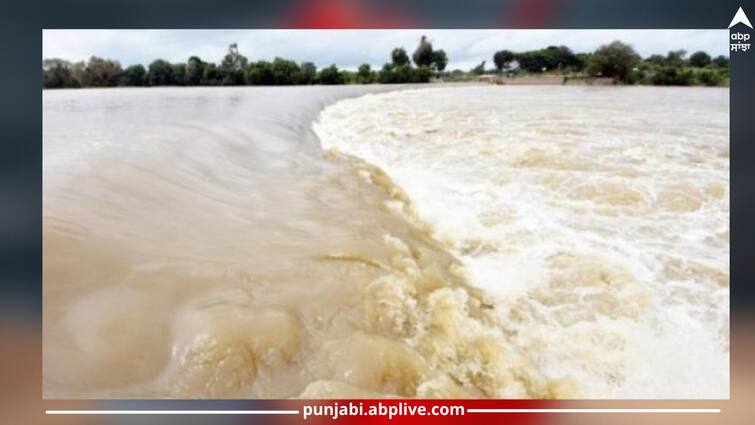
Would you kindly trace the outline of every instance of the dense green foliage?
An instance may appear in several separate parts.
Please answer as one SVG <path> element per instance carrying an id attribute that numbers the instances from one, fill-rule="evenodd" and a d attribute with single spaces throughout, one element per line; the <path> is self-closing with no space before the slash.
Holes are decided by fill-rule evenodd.
<path id="1" fill-rule="evenodd" d="M 690 56 L 689 61 L 690 65 L 697 67 L 705 67 L 711 63 L 711 57 L 706 53 L 702 51 L 697 51 Z"/>
<path id="2" fill-rule="evenodd" d="M 669 51 L 666 55 L 653 54 L 643 60 L 629 45 L 618 41 L 602 46 L 590 53 L 575 53 L 565 46 L 549 46 L 545 48 L 521 52 L 498 50 L 493 55 L 494 70 L 486 70 L 484 61 L 468 70 L 446 70 L 449 60 L 445 50 L 434 49 L 430 40 L 422 36 L 410 59 L 405 48 L 397 47 L 390 52 L 389 61 L 378 70 L 373 70 L 370 64 L 362 64 L 354 71 L 340 69 L 334 64 L 319 70 L 312 62 L 299 63 L 279 56 L 270 61 L 265 60 L 251 61 L 239 52 L 236 44 L 231 44 L 219 63 L 206 62 L 196 56 L 190 56 L 185 63 L 171 63 L 162 59 L 155 60 L 146 68 L 139 63 L 123 69 L 118 61 L 93 56 L 86 62 L 71 62 L 58 58 L 44 59 L 42 66 L 42 81 L 45 88 L 107 87 L 120 86 L 275 85 L 344 84 L 388 84 L 425 83 L 436 77 L 451 80 L 475 79 L 485 74 L 506 71 L 507 75 L 536 74 L 547 73 L 572 77 L 608 77 L 625 84 L 682 85 L 699 85 L 716 86 L 727 83 L 729 76 L 729 59 L 725 56 L 711 57 L 701 50 L 687 57 L 684 50 Z"/>
<path id="3" fill-rule="evenodd" d="M 409 58 L 404 48 L 395 48 L 391 53 L 391 61 L 394 66 L 401 66 L 409 64 Z"/>
<path id="4" fill-rule="evenodd" d="M 629 74 L 641 60 L 640 56 L 636 53 L 632 47 L 619 41 L 615 41 L 611 43 L 600 47 L 594 52 L 587 71 L 592 75 L 596 75 L 613 78 L 626 81 Z"/>
<path id="5" fill-rule="evenodd" d="M 508 50 L 502 50 L 496 52 L 493 57 L 493 61 L 496 67 L 499 72 L 503 70 L 504 68 L 508 68 L 515 59 L 514 53 Z"/>
<path id="6" fill-rule="evenodd" d="M 149 85 L 155 86 L 166 85 L 173 85 L 175 81 L 173 73 L 173 66 L 168 62 L 161 59 L 151 62 L 148 69 L 148 79 Z"/>
<path id="7" fill-rule="evenodd" d="M 507 50 L 499 50 L 492 56 L 497 72 L 505 70 L 510 74 L 518 75 L 523 73 L 528 74 L 553 73 L 560 75 L 588 77 L 607 77 L 624 84 L 681 85 L 698 85 L 717 86 L 723 84 L 728 78 L 728 58 L 722 55 L 712 59 L 707 53 L 700 51 L 696 52 L 686 59 L 686 52 L 682 50 L 671 51 L 664 55 L 654 54 L 642 60 L 630 45 L 617 41 L 598 47 L 593 53 L 581 53 L 575 54 L 565 46 L 552 46 L 542 49 L 515 53 Z M 486 72 L 483 63 L 469 70 L 470 75 L 479 75 Z"/>
<path id="8" fill-rule="evenodd" d="M 566 46 L 549 46 L 548 48 L 518 53 L 513 56 L 519 64 L 519 67 L 524 70 L 532 72 L 547 71 L 557 69 L 564 70 L 582 68 L 580 62 L 577 56 Z"/>
<path id="9" fill-rule="evenodd" d="M 127 67 L 124 71 L 124 84 L 130 86 L 142 86 L 146 84 L 147 80 L 147 70 L 140 64 Z"/>

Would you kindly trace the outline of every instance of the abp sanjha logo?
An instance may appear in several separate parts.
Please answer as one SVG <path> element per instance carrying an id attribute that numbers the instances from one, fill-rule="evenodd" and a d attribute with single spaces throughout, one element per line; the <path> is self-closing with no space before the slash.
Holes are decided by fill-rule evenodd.
<path id="1" fill-rule="evenodd" d="M 750 36 L 749 32 L 731 31 L 730 34 L 730 52 L 745 52 L 750 49 L 750 45 L 749 41 L 751 36 Z M 744 26 L 748 27 L 752 30 L 753 29 L 752 25 L 741 7 L 740 6 L 728 28 L 731 29 L 736 26 L 740 27 Z"/>

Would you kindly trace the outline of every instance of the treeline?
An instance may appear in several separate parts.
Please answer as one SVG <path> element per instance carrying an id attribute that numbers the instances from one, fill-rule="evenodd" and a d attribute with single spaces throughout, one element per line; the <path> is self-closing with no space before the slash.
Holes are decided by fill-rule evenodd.
<path id="1" fill-rule="evenodd" d="M 552 46 L 542 49 L 516 53 L 508 50 L 499 50 L 493 55 L 494 71 L 500 73 L 504 72 L 513 74 L 526 73 L 536 74 L 554 72 L 595 77 L 612 77 L 615 81 L 629 84 L 676 85 L 700 85 L 717 86 L 729 77 L 729 59 L 722 55 L 714 58 L 702 51 L 698 51 L 687 57 L 684 50 L 669 51 L 667 55 L 653 55 L 644 59 L 640 57 L 630 45 L 617 41 L 597 48 L 593 53 L 575 53 L 565 46 Z M 484 62 L 472 70 L 473 75 L 485 73 Z"/>
<path id="2" fill-rule="evenodd" d="M 392 49 L 388 62 L 378 70 L 373 70 L 369 64 L 361 64 L 356 71 L 344 70 L 333 65 L 319 69 L 311 62 L 298 63 L 292 60 L 278 57 L 270 61 L 263 60 L 251 62 L 239 52 L 236 43 L 230 45 L 227 53 L 218 64 L 192 56 L 184 63 L 171 63 L 162 59 L 155 60 L 146 67 L 139 64 L 123 68 L 118 61 L 93 56 L 86 62 L 73 63 L 60 59 L 47 59 L 43 61 L 43 86 L 47 88 L 137 86 L 201 86 L 253 85 L 365 84 L 426 83 L 436 76 L 448 81 L 473 78 L 485 74 L 496 73 L 509 75 L 550 73 L 572 77 L 607 77 L 624 84 L 681 85 L 697 85 L 718 86 L 729 78 L 729 59 L 725 56 L 712 57 L 701 50 L 687 57 L 685 50 L 670 51 L 667 55 L 655 55 L 642 59 L 630 45 L 617 41 L 600 47 L 589 53 L 575 53 L 567 46 L 554 46 L 522 52 L 499 50 L 492 57 L 496 69 L 488 70 L 484 61 L 468 71 L 456 70 L 447 72 L 448 57 L 443 49 L 436 50 L 428 39 L 423 35 L 411 57 L 403 47 Z"/>
<path id="3" fill-rule="evenodd" d="M 423 35 L 410 60 L 404 47 L 394 48 L 390 55 L 390 61 L 379 70 L 373 70 L 369 64 L 361 64 L 356 71 L 342 70 L 333 65 L 319 69 L 311 62 L 298 63 L 292 60 L 278 57 L 271 61 L 262 60 L 251 62 L 239 52 L 236 43 L 229 45 L 228 51 L 219 64 L 204 61 L 196 56 L 192 56 L 184 63 L 171 63 L 162 59 L 153 60 L 146 68 L 142 64 L 131 65 L 124 69 L 118 61 L 94 56 L 87 61 L 74 63 L 56 58 L 43 60 L 43 87 L 51 88 L 137 86 L 201 86 L 254 85 L 365 84 L 378 83 L 390 84 L 399 83 L 425 83 L 444 70 L 448 62 L 448 58 L 444 50 L 435 50 L 429 40 Z"/>

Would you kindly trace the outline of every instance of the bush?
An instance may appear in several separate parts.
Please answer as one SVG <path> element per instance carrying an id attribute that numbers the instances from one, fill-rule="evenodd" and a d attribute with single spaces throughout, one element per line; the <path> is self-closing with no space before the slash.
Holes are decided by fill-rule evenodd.
<path id="1" fill-rule="evenodd" d="M 706 70 L 701 70 L 696 73 L 696 79 L 702 84 L 706 86 L 719 86 L 722 82 L 724 78 L 721 73 L 715 70 L 711 70 L 705 69 Z"/>
<path id="2" fill-rule="evenodd" d="M 430 68 L 422 66 L 411 70 L 411 82 L 416 83 L 428 83 L 433 74 L 432 70 Z"/>
<path id="3" fill-rule="evenodd" d="M 481 63 L 470 70 L 470 73 L 474 75 L 480 75 L 484 74 L 486 61 L 482 61 Z"/>
<path id="4" fill-rule="evenodd" d="M 651 78 L 651 83 L 655 85 L 689 86 L 693 81 L 693 75 L 692 71 L 673 66 L 664 66 L 659 68 Z"/>

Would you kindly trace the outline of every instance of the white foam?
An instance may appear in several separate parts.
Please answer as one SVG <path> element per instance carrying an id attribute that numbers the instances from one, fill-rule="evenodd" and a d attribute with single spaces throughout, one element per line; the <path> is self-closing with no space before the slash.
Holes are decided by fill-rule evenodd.
<path id="1" fill-rule="evenodd" d="M 412 90 L 344 100 L 326 109 L 314 127 L 324 147 L 357 156 L 381 168 L 407 193 L 421 218 L 432 225 L 435 238 L 443 242 L 462 261 L 473 282 L 496 299 L 496 309 L 506 327 L 515 332 L 520 351 L 528 352 L 545 374 L 555 377 L 567 375 L 576 379 L 586 397 L 728 397 L 729 223 L 728 91 L 708 89 L 540 87 L 492 87 L 488 86 Z"/>

